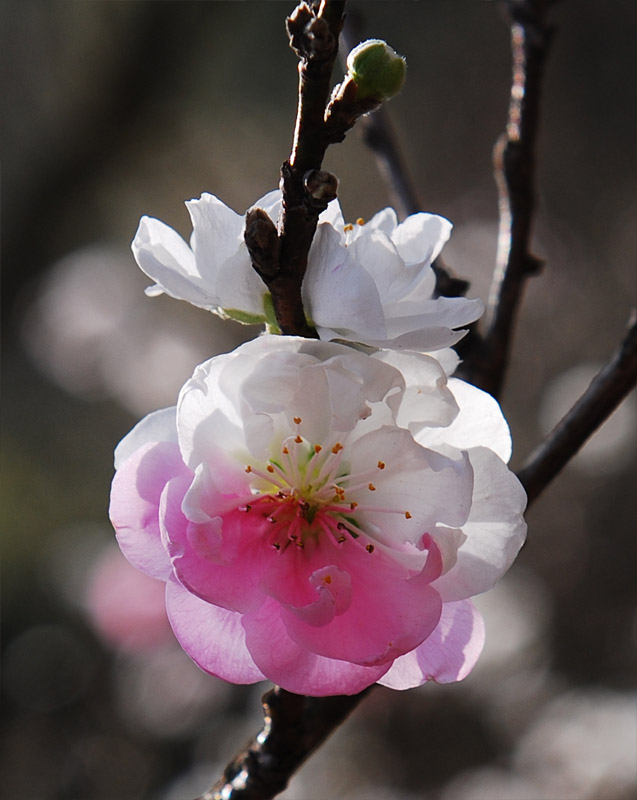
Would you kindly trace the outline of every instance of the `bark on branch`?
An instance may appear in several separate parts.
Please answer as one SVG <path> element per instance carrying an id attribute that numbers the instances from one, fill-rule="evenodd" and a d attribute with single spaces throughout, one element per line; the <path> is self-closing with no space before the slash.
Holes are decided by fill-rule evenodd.
<path id="1" fill-rule="evenodd" d="M 500 219 L 496 267 L 487 310 L 487 330 L 483 339 L 475 338 L 470 350 L 464 354 L 463 377 L 496 397 L 500 395 L 507 367 L 518 308 L 526 281 L 530 276 L 538 273 L 543 264 L 529 251 L 535 207 L 535 152 L 540 114 L 541 90 L 546 59 L 553 31 L 546 23 L 549 0 L 507 0 L 506 5 L 511 21 L 511 39 L 513 68 L 507 127 L 494 148 L 495 178 L 498 190 Z"/>
<path id="2" fill-rule="evenodd" d="M 301 296 L 301 289 L 309 252 L 320 214 L 336 195 L 336 178 L 320 170 L 328 142 L 324 117 L 329 98 L 331 75 L 338 51 L 338 42 L 343 20 L 345 0 L 322 0 L 321 4 L 301 2 L 286 21 L 290 44 L 299 57 L 298 107 L 291 156 L 281 167 L 282 213 L 276 228 L 271 222 L 271 230 L 267 230 L 266 213 L 254 208 L 247 214 L 245 240 L 255 269 L 270 290 L 277 322 L 283 334 L 316 337 L 316 332 L 307 324 Z"/>
<path id="3" fill-rule="evenodd" d="M 595 430 L 606 420 L 627 395 L 637 384 L 637 312 L 633 312 L 627 334 L 614 355 L 593 380 L 585 393 L 530 456 L 518 475 L 527 492 L 529 503 L 533 501 L 578 451 Z"/>

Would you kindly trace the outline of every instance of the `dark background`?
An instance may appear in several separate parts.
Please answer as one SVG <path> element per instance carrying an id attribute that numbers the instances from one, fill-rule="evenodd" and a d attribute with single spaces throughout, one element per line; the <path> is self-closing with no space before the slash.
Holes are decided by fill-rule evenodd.
<path id="1" fill-rule="evenodd" d="M 262 687 L 231 687 L 198 671 L 169 638 L 153 588 L 138 587 L 114 554 L 107 512 L 113 446 L 145 412 L 170 404 L 196 363 L 254 333 L 165 297 L 150 300 L 128 248 L 141 214 L 157 216 L 188 236 L 191 229 L 183 201 L 209 190 L 240 212 L 277 184 L 279 164 L 289 153 L 296 102 L 296 64 L 282 26 L 292 2 L 91 2 L 7 1 L 0 6 L 2 115 L 3 381 L 2 421 L 3 663 L 2 797 L 44 800 L 189 800 L 213 782 L 222 765 L 259 726 Z M 635 395 L 529 511 L 529 542 L 505 581 L 480 601 L 487 623 L 488 644 L 479 666 L 463 684 L 397 693 L 379 689 L 294 780 L 285 797 L 291 800 L 628 800 L 636 792 L 636 709 L 635 520 L 637 411 Z M 548 65 L 539 148 L 539 206 L 534 244 L 547 266 L 526 294 L 502 406 L 512 427 L 517 467 L 616 347 L 637 294 L 636 51 L 637 5 L 630 1 L 563 0 L 551 14 L 557 31 Z M 351 2 L 365 17 L 365 36 L 384 38 L 409 61 L 406 87 L 388 107 L 424 209 L 449 216 L 455 226 L 444 261 L 486 301 L 495 256 L 497 212 L 490 153 L 505 120 L 510 78 L 509 34 L 498 3 L 486 0 Z M 356 131 L 328 153 L 325 166 L 339 175 L 345 218 L 368 217 L 387 204 L 387 192 Z"/>

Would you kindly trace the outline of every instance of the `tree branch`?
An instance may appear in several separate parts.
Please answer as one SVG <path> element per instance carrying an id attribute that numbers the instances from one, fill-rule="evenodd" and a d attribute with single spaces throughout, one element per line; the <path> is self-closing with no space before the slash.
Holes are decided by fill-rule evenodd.
<path id="1" fill-rule="evenodd" d="M 363 698 L 371 691 L 372 686 L 358 695 L 315 698 L 293 694 L 275 686 L 263 696 L 264 728 L 227 766 L 221 779 L 197 800 L 270 800 L 285 789 L 291 777 L 298 768 L 344 720 Z"/>
<path id="2" fill-rule="evenodd" d="M 286 21 L 290 44 L 299 57 L 299 81 L 297 114 L 291 156 L 281 167 L 282 211 L 275 244 L 271 232 L 265 230 L 267 223 L 259 209 L 252 209 L 247 215 L 245 239 L 254 268 L 269 288 L 278 324 L 283 334 L 315 337 L 316 333 L 307 323 L 301 297 L 301 289 L 309 252 L 320 214 L 336 195 L 336 178 L 320 170 L 328 142 L 324 116 L 330 93 L 331 75 L 338 50 L 345 0 L 323 0 L 311 3 L 301 2 Z M 270 252 L 264 252 L 263 243 L 271 242 Z M 255 240 L 252 235 L 255 230 L 259 234 Z"/>
<path id="3" fill-rule="evenodd" d="M 498 188 L 500 221 L 496 267 L 487 312 L 488 328 L 483 340 L 476 339 L 473 347 L 464 355 L 463 377 L 496 397 L 500 394 L 507 366 L 518 307 L 527 278 L 538 273 L 542 264 L 529 250 L 535 203 L 534 170 L 542 82 L 546 57 L 553 32 L 546 23 L 547 11 L 550 0 L 507 0 L 506 4 L 511 20 L 511 34 L 513 69 L 510 102 L 506 130 L 495 145 L 494 152 L 495 179 Z"/>
<path id="4" fill-rule="evenodd" d="M 517 475 L 527 491 L 529 504 L 534 500 L 577 452 L 595 430 L 604 422 L 627 395 L 637 384 L 637 312 L 633 312 L 626 337 L 610 361 L 593 380 L 585 393 L 530 456 Z"/>

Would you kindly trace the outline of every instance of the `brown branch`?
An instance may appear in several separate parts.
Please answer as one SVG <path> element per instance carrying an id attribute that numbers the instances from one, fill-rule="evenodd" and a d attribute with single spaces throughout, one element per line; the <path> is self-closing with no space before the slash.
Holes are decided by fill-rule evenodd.
<path id="1" fill-rule="evenodd" d="M 577 452 L 595 430 L 604 422 L 627 395 L 637 384 L 637 312 L 633 312 L 629 325 L 628 333 L 612 358 L 593 380 L 585 393 L 530 456 L 518 475 L 527 492 L 529 503 L 534 500 Z"/>
<path id="2" fill-rule="evenodd" d="M 539 119 L 541 90 L 544 68 L 552 33 L 546 22 L 549 0 L 507 0 L 506 4 L 511 20 L 511 34 L 513 69 L 510 102 L 506 130 L 495 145 L 494 152 L 495 177 L 498 190 L 500 220 L 496 266 L 487 313 L 488 329 L 482 341 L 476 341 L 476 346 L 465 355 L 463 377 L 496 397 L 500 394 L 507 366 L 517 312 L 526 280 L 541 269 L 541 263 L 530 251 L 530 240 L 535 207 L 535 189 L 534 184 L 535 150 Z"/>
<path id="3" fill-rule="evenodd" d="M 222 777 L 217 784 L 197 800 L 269 800 L 284 790 L 295 771 L 325 740 L 344 720 L 363 698 L 371 691 L 371 687 L 357 695 L 316 698 L 297 695 L 276 687 L 266 693 L 263 698 L 264 728 L 226 768 Z"/>
<path id="4" fill-rule="evenodd" d="M 307 323 L 301 297 L 301 289 L 309 252 L 320 214 L 336 195 L 336 178 L 320 170 L 328 141 L 324 116 L 330 93 L 331 76 L 337 53 L 345 0 L 322 0 L 321 4 L 301 2 L 286 21 L 290 44 L 299 57 L 299 81 L 297 114 L 291 156 L 281 167 L 282 212 L 278 227 L 276 244 L 259 209 L 250 210 L 246 222 L 245 241 L 252 258 L 253 266 L 270 290 L 275 314 L 282 334 L 316 337 L 316 333 Z M 270 252 L 264 252 L 264 243 L 270 243 Z"/>

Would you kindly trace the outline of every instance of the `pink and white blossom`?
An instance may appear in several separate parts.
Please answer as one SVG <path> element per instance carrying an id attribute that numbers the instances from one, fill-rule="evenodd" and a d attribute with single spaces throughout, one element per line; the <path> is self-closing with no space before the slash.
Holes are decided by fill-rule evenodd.
<path id="1" fill-rule="evenodd" d="M 302 293 L 306 315 L 322 339 L 362 342 L 371 346 L 413 350 L 423 352 L 451 346 L 462 338 L 466 330 L 458 330 L 479 318 L 484 308 L 479 299 L 434 297 L 435 277 L 431 265 L 450 236 L 452 224 L 440 215 L 415 213 L 399 224 L 395 212 L 387 207 L 366 223 L 345 224 L 338 201 L 333 201 L 322 215 L 311 248 Z M 224 316 L 243 322 L 275 324 L 268 290 L 252 267 L 244 238 L 245 220 L 216 197 L 208 193 L 186 203 L 194 227 L 188 244 L 171 228 L 155 218 L 142 217 L 132 247 L 138 265 L 156 283 L 146 291 L 153 295 L 163 292 Z M 276 189 L 256 202 L 276 223 L 281 205 L 281 193 Z"/>
<path id="2" fill-rule="evenodd" d="M 375 681 L 401 690 L 429 681 L 457 681 L 469 673 L 482 649 L 484 624 L 469 598 L 492 587 L 512 562 L 524 539 L 524 491 L 505 463 L 510 454 L 510 435 L 497 403 L 481 391 L 447 376 L 437 361 L 425 355 L 384 352 L 370 356 L 336 343 L 266 335 L 200 365 L 180 393 L 177 406 L 146 416 L 118 445 L 110 511 L 122 551 L 136 568 L 165 582 L 168 617 L 182 646 L 202 669 L 234 683 L 250 683 L 267 679 L 291 691 L 314 696 L 357 693 Z"/>

